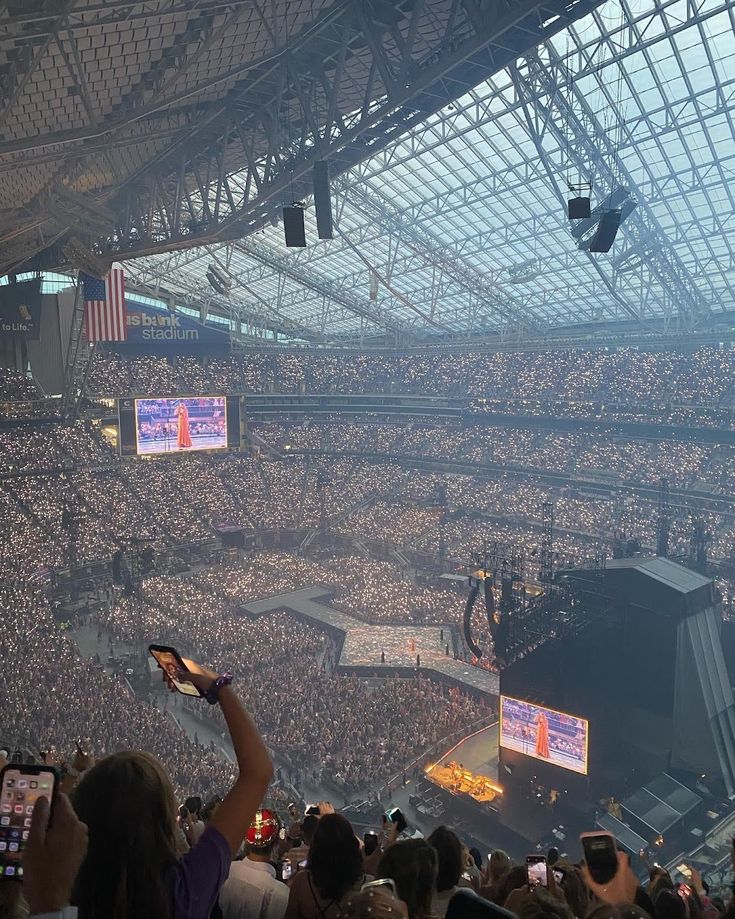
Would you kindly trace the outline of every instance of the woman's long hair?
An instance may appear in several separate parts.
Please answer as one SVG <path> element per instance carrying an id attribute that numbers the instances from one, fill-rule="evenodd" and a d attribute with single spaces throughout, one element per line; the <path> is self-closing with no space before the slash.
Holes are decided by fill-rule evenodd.
<path id="1" fill-rule="evenodd" d="M 159 761 L 145 752 L 127 751 L 105 757 L 86 774 L 75 792 L 73 802 L 78 818 L 87 825 L 89 833 L 88 851 L 76 879 L 73 896 L 81 919 L 165 919 L 171 915 L 170 889 L 167 883 L 167 874 L 176 861 L 175 816 L 175 799 L 170 781 Z"/>
<path id="2" fill-rule="evenodd" d="M 406 903 L 410 919 L 418 919 L 431 913 L 431 902 L 437 875 L 437 852 L 423 839 L 410 839 L 397 842 L 386 850 L 380 861 L 377 872 L 377 878 L 391 878 L 395 883 L 398 898 Z"/>
<path id="3" fill-rule="evenodd" d="M 337 814 L 329 814 L 319 819 L 309 851 L 309 868 L 314 885 L 322 899 L 338 901 L 355 886 L 363 875 L 362 858 L 359 845 L 351 825 L 347 819 Z"/>

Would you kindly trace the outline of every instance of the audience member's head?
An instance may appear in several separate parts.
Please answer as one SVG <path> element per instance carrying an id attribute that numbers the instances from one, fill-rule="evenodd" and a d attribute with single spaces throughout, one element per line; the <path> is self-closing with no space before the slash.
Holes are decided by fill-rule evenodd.
<path id="1" fill-rule="evenodd" d="M 219 796 L 215 796 L 207 801 L 207 802 L 202 809 L 200 815 L 203 822 L 208 823 L 214 815 L 221 804 L 222 800 Z"/>
<path id="2" fill-rule="evenodd" d="M 655 913 L 654 919 L 686 919 L 687 914 L 685 904 L 681 896 L 674 890 L 664 888 L 658 890 L 656 895 L 653 901 Z"/>
<path id="3" fill-rule="evenodd" d="M 399 841 L 384 852 L 379 864 L 377 874 L 378 878 L 390 878 L 395 882 L 397 895 L 407 906 L 410 919 L 421 919 L 431 914 L 431 902 L 437 875 L 437 857 L 435 849 L 424 839 L 413 839 Z"/>
<path id="4" fill-rule="evenodd" d="M 167 915 L 169 911 L 169 892 L 166 885 L 166 872 L 176 859 L 175 823 L 176 806 L 171 782 L 158 761 L 146 752 L 128 751 L 110 755 L 101 760 L 85 774 L 74 795 L 74 807 L 80 820 L 87 825 L 89 836 L 88 852 L 75 882 L 74 899 L 81 917 L 131 916 Z"/>
<path id="5" fill-rule="evenodd" d="M 437 854 L 437 869 L 436 890 L 441 893 L 450 890 L 458 884 L 463 869 L 462 850 L 462 845 L 459 839 L 453 831 L 444 826 L 440 826 L 432 832 L 427 841 L 435 850 Z"/>
<path id="6" fill-rule="evenodd" d="M 339 901 L 354 887 L 363 875 L 362 858 L 359 844 L 352 827 L 347 819 L 337 814 L 329 814 L 319 819 L 309 851 L 309 868 L 314 885 L 323 899 Z"/>
<path id="7" fill-rule="evenodd" d="M 281 824 L 277 814 L 269 809 L 262 808 L 257 811 L 254 819 L 249 826 L 245 835 L 245 849 L 249 858 L 254 860 L 269 861 L 275 845 L 279 842 L 279 835 Z"/>
<path id="8" fill-rule="evenodd" d="M 619 905 L 614 905 L 600 902 L 586 915 L 586 919 L 653 919 L 648 913 L 635 904 Z"/>
<path id="9" fill-rule="evenodd" d="M 575 919 L 571 909 L 563 899 L 553 895 L 547 890 L 542 887 L 536 887 L 531 894 L 523 899 L 518 909 L 518 919 Z"/>
<path id="10" fill-rule="evenodd" d="M 505 851 L 499 849 L 492 852 L 489 859 L 489 877 L 490 883 L 497 883 L 512 869 L 512 863 L 510 858 Z"/>
<path id="11" fill-rule="evenodd" d="M 319 818 L 313 815 L 307 815 L 301 823 L 301 839 L 306 846 L 311 846 L 314 838 L 314 835 L 319 824 Z"/>
<path id="12" fill-rule="evenodd" d="M 557 863 L 555 871 L 561 873 L 561 880 L 558 885 L 563 893 L 567 902 L 575 916 L 581 919 L 587 915 L 590 907 L 590 892 L 584 880 L 581 870 L 575 866 Z"/>
<path id="13" fill-rule="evenodd" d="M 491 895 L 494 902 L 503 907 L 511 893 L 515 890 L 527 886 L 528 882 L 528 876 L 526 866 L 514 866 L 502 876 L 497 884 L 493 888 Z"/>

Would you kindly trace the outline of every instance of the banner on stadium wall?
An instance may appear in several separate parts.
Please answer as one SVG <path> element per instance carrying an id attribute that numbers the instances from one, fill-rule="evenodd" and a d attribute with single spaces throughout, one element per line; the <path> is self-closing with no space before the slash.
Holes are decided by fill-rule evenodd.
<path id="1" fill-rule="evenodd" d="M 7 284 L 0 286 L 0 334 L 7 337 L 28 340 L 38 340 L 40 333 L 41 305 L 41 279 L 33 279 L 28 281 Z"/>
<path id="2" fill-rule="evenodd" d="M 218 346 L 229 347 L 228 332 L 202 323 L 190 317 L 136 302 L 126 297 L 127 319 L 127 341 L 106 343 L 107 347 L 117 352 L 126 353 L 133 351 L 168 353 L 175 351 L 195 351 L 201 348 L 211 349 Z"/>

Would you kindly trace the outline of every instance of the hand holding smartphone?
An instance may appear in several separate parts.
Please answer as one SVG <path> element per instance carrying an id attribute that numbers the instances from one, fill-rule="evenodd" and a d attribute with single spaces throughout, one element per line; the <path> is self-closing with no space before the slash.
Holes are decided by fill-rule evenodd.
<path id="1" fill-rule="evenodd" d="M 614 877 L 618 869 L 618 862 L 617 849 L 614 837 L 611 833 L 602 831 L 594 831 L 581 834 L 580 839 L 583 848 L 585 863 L 594 882 L 601 885 L 608 884 Z"/>
<path id="2" fill-rule="evenodd" d="M 525 860 L 527 872 L 527 880 L 529 888 L 540 887 L 548 887 L 547 864 L 546 857 L 542 855 L 528 855 Z"/>
<path id="3" fill-rule="evenodd" d="M 10 764 L 3 768 L 0 778 L 0 879 L 5 880 L 22 880 L 23 876 L 22 856 L 30 834 L 31 822 L 34 807 L 39 798 L 46 797 L 52 810 L 57 788 L 58 776 L 53 769 L 42 764 L 32 765 Z"/>
<path id="4" fill-rule="evenodd" d="M 196 672 L 192 666 L 193 662 L 186 662 L 174 647 L 159 645 L 149 645 L 149 652 L 156 661 L 159 668 L 164 671 L 165 677 L 174 688 L 181 694 L 194 697 L 202 697 L 203 693 L 190 681 L 183 679 L 181 675 L 190 672 Z"/>

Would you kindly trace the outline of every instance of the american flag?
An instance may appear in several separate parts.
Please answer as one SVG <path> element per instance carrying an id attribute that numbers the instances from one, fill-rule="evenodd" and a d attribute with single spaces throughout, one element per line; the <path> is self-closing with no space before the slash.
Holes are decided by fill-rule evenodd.
<path id="1" fill-rule="evenodd" d="M 125 341 L 127 336 L 127 315 L 125 300 L 124 272 L 120 269 L 112 269 L 104 280 L 80 272 L 83 289 L 84 311 L 84 325 L 87 341 L 91 343 L 99 341 Z"/>

